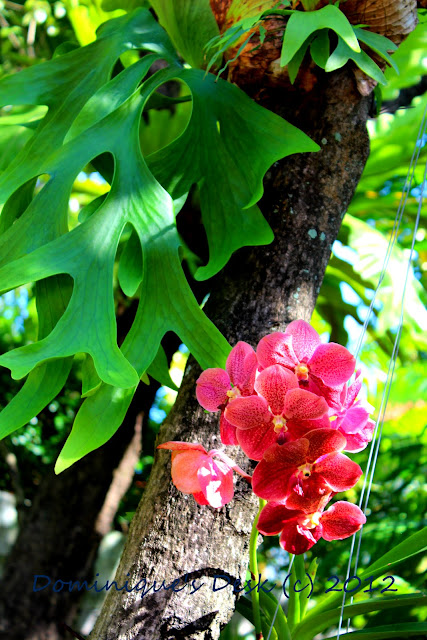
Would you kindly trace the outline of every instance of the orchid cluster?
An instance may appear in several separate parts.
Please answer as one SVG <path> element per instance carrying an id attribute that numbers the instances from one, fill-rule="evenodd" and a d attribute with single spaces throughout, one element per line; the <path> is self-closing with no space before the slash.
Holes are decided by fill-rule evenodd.
<path id="1" fill-rule="evenodd" d="M 322 537 L 327 540 L 343 539 L 358 531 L 367 519 L 356 505 L 344 501 L 336 502 L 325 511 L 327 505 L 337 492 L 349 490 L 356 484 L 362 473 L 361 468 L 343 453 L 362 451 L 373 437 L 374 422 L 369 417 L 374 408 L 358 397 L 362 383 L 360 371 L 355 372 L 355 359 L 345 347 L 334 343 L 323 344 L 315 330 L 302 319 L 289 323 L 285 332 L 276 332 L 261 338 L 256 351 L 246 342 L 238 342 L 228 357 L 225 370 L 217 368 L 205 370 L 197 381 L 196 395 L 201 406 L 208 411 L 220 413 L 220 434 L 223 445 L 238 445 L 248 457 L 258 463 L 251 478 L 220 450 L 206 451 L 202 445 L 182 442 L 168 442 L 158 447 L 172 450 L 172 480 L 180 491 L 192 494 L 199 504 L 220 508 L 233 498 L 233 470 L 250 481 L 255 494 L 267 502 L 261 512 L 257 525 L 258 531 L 264 535 L 280 535 L 280 545 L 290 553 L 301 554 L 309 549 Z"/>

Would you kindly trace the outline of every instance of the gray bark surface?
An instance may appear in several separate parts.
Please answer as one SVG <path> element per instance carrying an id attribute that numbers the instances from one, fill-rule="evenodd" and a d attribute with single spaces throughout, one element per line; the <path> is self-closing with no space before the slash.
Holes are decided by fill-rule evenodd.
<path id="1" fill-rule="evenodd" d="M 296 155 L 275 164 L 265 177 L 265 193 L 261 207 L 275 233 L 275 241 L 269 246 L 244 249 L 236 253 L 223 271 L 215 278 L 205 311 L 232 344 L 244 339 L 254 347 L 264 334 L 284 329 L 289 321 L 300 318 L 310 320 L 333 244 L 367 159 L 369 148 L 366 126 L 370 98 L 362 98 L 357 92 L 351 72 L 343 70 L 327 76 L 321 73 L 311 93 L 272 92 L 263 95 L 261 103 L 301 128 L 321 146 L 319 153 Z M 248 559 L 249 534 L 258 503 L 246 482 L 237 478 L 234 500 L 220 510 L 198 506 L 192 497 L 178 492 L 170 481 L 170 452 L 157 452 L 148 485 L 134 517 L 116 578 L 119 587 L 127 583 L 130 592 L 111 589 L 90 640 L 194 639 L 216 640 L 234 611 L 235 599 L 231 587 L 214 592 L 212 586 L 216 573 L 228 576 L 231 582 L 239 578 L 244 582 Z M 176 404 L 159 432 L 158 443 L 173 440 L 200 442 L 208 449 L 220 446 L 218 415 L 205 413 L 195 399 L 195 382 L 200 373 L 198 365 L 190 358 Z M 196 593 L 189 585 L 178 593 L 158 587 L 171 585 L 178 578 L 189 582 L 201 587 Z M 235 446 L 226 451 L 247 471 L 252 465 Z M 152 590 L 142 597 L 144 580 L 150 588 L 156 580 L 156 594 Z"/>

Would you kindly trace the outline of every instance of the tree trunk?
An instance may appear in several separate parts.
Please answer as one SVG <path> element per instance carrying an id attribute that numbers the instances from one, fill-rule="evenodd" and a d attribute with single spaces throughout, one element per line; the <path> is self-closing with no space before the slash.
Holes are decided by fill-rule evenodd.
<path id="1" fill-rule="evenodd" d="M 7 560 L 0 588 L 0 640 L 57 640 L 72 637 L 64 630 L 63 623 L 72 624 L 78 601 L 83 593 L 76 590 L 69 592 L 66 585 L 62 591 L 54 594 L 52 586 L 56 580 L 90 580 L 92 567 L 100 541 L 111 525 L 120 500 L 132 480 L 135 463 L 138 459 L 141 443 L 141 420 L 136 421 L 138 415 L 146 419 L 158 385 L 141 386 L 119 432 L 99 450 L 92 453 L 58 476 L 52 470 L 43 478 L 31 509 L 26 515 L 14 546 Z M 46 575 L 52 578 L 51 586 L 38 592 L 33 592 L 34 575 Z M 46 581 L 40 579 L 36 586 L 44 585 Z"/>
<path id="2" fill-rule="evenodd" d="M 263 335 L 275 330 L 283 330 L 289 321 L 299 318 L 310 319 L 334 241 L 367 159 L 369 144 L 366 128 L 370 99 L 359 96 L 351 71 L 345 69 L 333 74 L 319 73 L 314 89 L 308 93 L 275 91 L 263 96 L 262 103 L 308 133 L 322 147 L 318 153 L 297 155 L 275 164 L 265 178 L 265 196 L 260 206 L 275 232 L 275 241 L 269 246 L 244 249 L 235 254 L 225 269 L 216 277 L 205 311 L 232 344 L 244 339 L 254 346 Z M 170 453 L 158 451 L 146 491 L 134 517 L 116 577 L 117 587 L 128 586 L 120 592 L 111 588 L 90 640 L 134 640 L 143 638 L 215 640 L 233 613 L 235 601 L 231 586 L 219 591 L 213 591 L 214 576 L 219 574 L 244 581 L 248 558 L 249 535 L 256 508 L 256 500 L 246 482 L 237 478 L 234 500 L 220 510 L 198 506 L 192 497 L 179 493 L 170 481 Z M 175 406 L 161 429 L 158 441 L 179 440 L 201 443 L 208 449 L 220 446 L 218 416 L 205 414 L 195 399 L 195 382 L 200 373 L 198 365 L 191 358 Z M 246 470 L 251 464 L 235 446 L 227 451 Z M 173 586 L 181 592 L 163 589 L 179 577 L 181 584 Z"/>

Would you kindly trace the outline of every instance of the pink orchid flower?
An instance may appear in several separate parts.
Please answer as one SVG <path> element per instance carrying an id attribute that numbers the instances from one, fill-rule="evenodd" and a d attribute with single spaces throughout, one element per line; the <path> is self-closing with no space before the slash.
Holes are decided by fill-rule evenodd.
<path id="1" fill-rule="evenodd" d="M 233 469 L 249 481 L 252 479 L 243 471 L 227 456 L 223 452 L 216 450 L 207 451 L 202 445 L 195 443 L 190 443 L 175 441 L 171 441 L 158 445 L 158 449 L 172 450 L 172 480 L 177 489 L 186 494 L 192 494 L 197 503 L 201 505 L 209 505 L 215 508 L 220 508 L 226 504 L 232 499 L 234 494 L 233 477 Z"/>
<path id="2" fill-rule="evenodd" d="M 280 444 L 300 437 L 315 427 L 331 426 L 327 417 L 328 407 L 325 399 L 305 390 L 299 388 L 298 380 L 294 373 L 279 365 L 273 365 L 265 369 L 258 375 L 254 387 L 258 395 L 243 397 L 238 397 L 232 400 L 225 409 L 225 418 L 237 428 L 237 439 L 241 447 L 248 457 L 260 461 L 265 450 L 275 442 Z M 319 421 L 324 415 L 325 421 Z"/>
<path id="3" fill-rule="evenodd" d="M 287 327 L 285 333 L 277 332 L 268 335 L 262 338 L 257 347 L 257 357 L 262 369 L 278 363 L 294 372 L 300 382 L 307 385 L 312 381 L 322 391 L 323 385 L 335 388 L 348 381 L 355 369 L 355 359 L 346 348 L 336 343 L 322 344 L 316 331 L 306 322 L 302 320 L 297 320 L 290 323 Z"/>
<path id="4" fill-rule="evenodd" d="M 358 452 L 366 448 L 367 444 L 372 440 L 373 433 L 375 426 L 375 422 L 369 418 L 370 414 L 374 411 L 374 407 L 364 400 L 358 400 L 357 397 L 360 391 L 362 384 L 362 379 L 361 370 L 357 370 L 354 382 L 349 386 L 344 385 L 340 398 L 340 408 L 332 413 L 332 419 L 331 426 L 341 432 L 347 438 L 347 444 L 345 450 L 351 452 Z"/>
<path id="5" fill-rule="evenodd" d="M 348 490 L 356 484 L 362 473 L 361 467 L 340 452 L 346 447 L 346 438 L 339 432 L 329 428 L 320 428 L 309 432 L 303 438 L 281 445 L 275 444 L 265 451 L 263 458 L 254 471 L 252 483 L 254 493 L 260 497 L 269 500 L 286 502 L 288 498 L 292 501 L 297 493 L 300 497 L 310 496 L 316 491 L 325 488 L 332 492 L 338 492 Z M 304 501 L 300 500 L 301 509 L 304 505 Z"/>
<path id="6" fill-rule="evenodd" d="M 305 513 L 301 511 L 291 510 L 281 503 L 269 502 L 262 511 L 257 526 L 258 531 L 264 535 L 280 535 L 280 544 L 287 552 L 298 555 L 306 552 L 322 537 L 328 541 L 345 539 L 358 531 L 366 521 L 364 514 L 356 505 L 343 501 L 339 501 L 332 505 L 327 511 L 322 513 L 322 508 L 312 513 Z"/>
<path id="7" fill-rule="evenodd" d="M 233 398 L 250 395 L 253 393 L 257 364 L 257 359 L 254 349 L 247 343 L 240 341 L 232 349 L 227 359 L 226 370 L 219 368 L 205 369 L 197 380 L 196 393 L 199 404 L 205 409 L 212 412 L 221 410 L 220 429 L 221 441 L 227 445 L 237 445 L 236 428 L 228 422 L 224 415 L 224 409 Z"/>

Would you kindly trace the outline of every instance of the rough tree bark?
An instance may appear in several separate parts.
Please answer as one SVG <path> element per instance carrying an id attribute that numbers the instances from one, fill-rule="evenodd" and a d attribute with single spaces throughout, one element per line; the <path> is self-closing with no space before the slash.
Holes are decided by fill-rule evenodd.
<path id="1" fill-rule="evenodd" d="M 291 93 L 278 90 L 263 95 L 263 104 L 301 128 L 322 147 L 318 153 L 297 155 L 275 164 L 267 174 L 262 209 L 276 235 L 271 246 L 244 249 L 238 252 L 216 278 L 205 311 L 232 344 L 243 339 L 254 345 L 267 332 L 284 329 L 288 322 L 297 318 L 310 319 L 334 241 L 367 159 L 369 144 L 366 128 L 370 98 L 362 98 L 348 69 L 329 75 L 320 73 L 312 91 Z M 138 587 L 139 591 L 110 591 L 90 640 L 134 640 L 143 638 L 215 640 L 233 613 L 235 602 L 231 587 L 214 593 L 212 588 L 214 574 L 243 579 L 248 561 L 249 532 L 256 509 L 256 502 L 244 480 L 237 479 L 235 499 L 220 510 L 198 506 L 192 497 L 179 493 L 171 483 L 169 452 L 157 453 L 148 485 L 133 520 L 116 578 L 119 588 L 127 579 L 129 588 Z M 160 432 L 158 442 L 177 440 L 200 442 L 208 449 L 219 446 L 218 417 L 205 414 L 195 399 L 195 382 L 201 370 L 191 358 L 176 403 Z M 177 577 L 202 586 L 195 594 L 189 585 L 177 594 L 163 589 L 141 597 L 145 578 L 148 586 L 170 585 Z M 250 465 L 234 446 L 229 452 L 247 470 Z"/>

